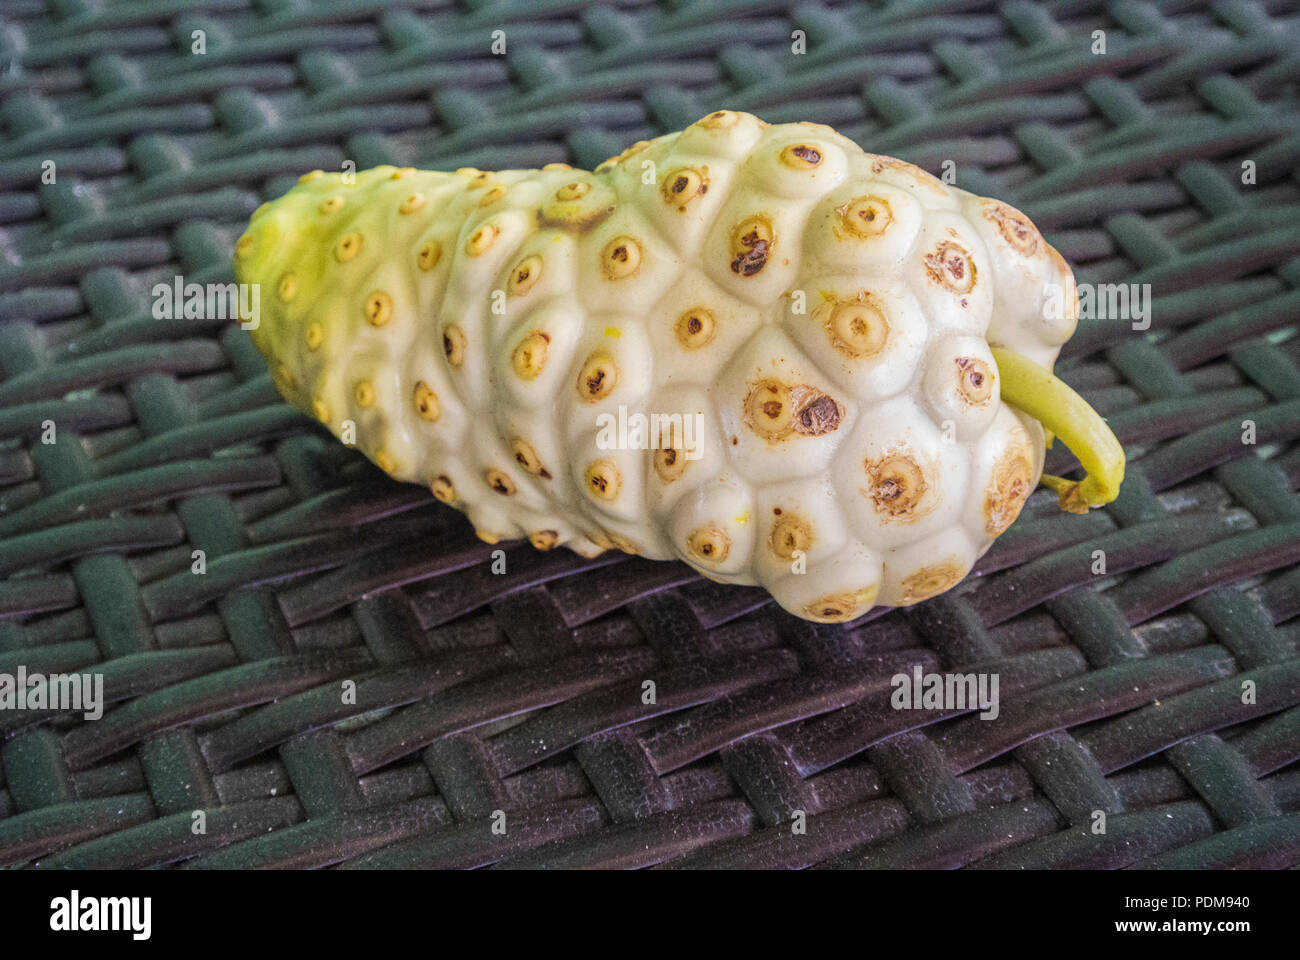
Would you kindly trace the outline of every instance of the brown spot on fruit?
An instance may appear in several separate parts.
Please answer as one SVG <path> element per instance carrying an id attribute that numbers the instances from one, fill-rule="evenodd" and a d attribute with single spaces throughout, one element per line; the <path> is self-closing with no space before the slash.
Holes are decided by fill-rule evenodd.
<path id="1" fill-rule="evenodd" d="M 306 327 L 305 336 L 305 340 L 309 351 L 314 351 L 318 349 L 323 342 L 323 328 L 321 324 L 317 322 L 313 322 Z"/>
<path id="2" fill-rule="evenodd" d="M 513 352 L 511 358 L 512 369 L 518 377 L 524 380 L 533 380 L 542 372 L 548 359 L 549 351 L 550 335 L 544 332 L 535 330 L 528 333 L 520 342 Z"/>
<path id="3" fill-rule="evenodd" d="M 699 562 L 710 564 L 720 564 L 725 561 L 730 551 L 731 543 L 729 535 L 721 528 L 714 526 L 700 527 L 690 533 L 686 542 L 688 553 Z"/>
<path id="4" fill-rule="evenodd" d="M 499 494 L 505 496 L 512 496 L 517 490 L 516 483 L 503 471 L 496 468 L 488 468 L 483 475 L 489 487 Z"/>
<path id="5" fill-rule="evenodd" d="M 1039 232 L 1025 216 L 1014 208 L 998 200 L 986 199 L 981 203 L 984 217 L 994 223 L 1007 243 L 1024 256 L 1031 257 L 1037 252 L 1039 244 Z"/>
<path id="6" fill-rule="evenodd" d="M 589 464 L 584 474 L 585 486 L 590 495 L 598 499 L 608 501 L 613 501 L 618 497 L 622 482 L 621 472 L 612 460 L 601 458 Z"/>
<path id="7" fill-rule="evenodd" d="M 597 350 L 590 354 L 581 368 L 577 381 L 578 394 L 586 402 L 593 403 L 601 401 L 611 394 L 618 382 L 618 369 L 613 359 L 605 351 Z"/>
<path id="8" fill-rule="evenodd" d="M 866 460 L 864 464 L 870 486 L 864 493 L 871 499 L 877 513 L 887 520 L 899 520 L 910 522 L 920 517 L 928 485 L 923 469 L 912 457 L 901 453 L 893 453 L 877 460 Z"/>
<path id="9" fill-rule="evenodd" d="M 340 238 L 334 249 L 335 259 L 339 262 L 350 262 L 358 256 L 364 244 L 364 239 L 361 233 L 354 232 L 346 234 Z"/>
<path id="10" fill-rule="evenodd" d="M 794 422 L 794 431 L 805 436 L 819 436 L 834 431 L 840 424 L 844 411 L 843 407 L 831 397 L 810 387 L 800 386 L 791 391 L 791 396 L 796 410 Z"/>
<path id="11" fill-rule="evenodd" d="M 606 279 L 619 280 L 633 276 L 638 272 L 642 258 L 642 248 L 636 239 L 623 235 L 614 238 L 606 244 L 601 254 L 601 269 Z"/>
<path id="12" fill-rule="evenodd" d="M 378 467 L 386 473 L 391 474 L 396 470 L 396 463 L 388 453 L 382 449 L 376 451 L 373 456 L 373 460 Z"/>
<path id="13" fill-rule="evenodd" d="M 941 241 L 933 252 L 925 255 L 924 262 L 927 273 L 931 280 L 953 293 L 961 294 L 968 293 L 974 288 L 976 281 L 976 267 L 967 250 L 959 244 L 951 241 Z"/>
<path id="14" fill-rule="evenodd" d="M 671 448 L 655 450 L 652 459 L 655 472 L 663 483 L 667 484 L 673 482 L 682 476 L 689 462 L 682 451 Z"/>
<path id="15" fill-rule="evenodd" d="M 790 168 L 803 171 L 814 169 L 822 163 L 823 159 L 822 152 L 815 147 L 805 144 L 795 144 L 785 147 L 780 154 L 780 160 L 782 164 Z"/>
<path id="16" fill-rule="evenodd" d="M 713 313 L 706 308 L 696 307 L 682 313 L 676 321 L 674 330 L 679 343 L 687 349 L 697 349 L 710 343 L 716 335 L 716 321 Z"/>
<path id="17" fill-rule="evenodd" d="M 318 205 L 318 212 L 322 215 L 328 216 L 340 209 L 345 205 L 345 199 L 341 196 L 336 195 L 330 197 L 323 201 Z"/>
<path id="18" fill-rule="evenodd" d="M 906 606 L 925 600 L 947 591 L 962 580 L 966 572 L 963 566 L 951 560 L 947 560 L 923 568 L 905 578 L 902 583 L 902 595 L 900 599 L 900 605 Z"/>
<path id="19" fill-rule="evenodd" d="M 535 449 L 531 444 L 519 437 L 515 437 L 512 441 L 511 446 L 515 461 L 525 470 L 531 474 L 539 476 L 545 479 L 550 479 L 551 475 L 544 467 Z"/>
<path id="20" fill-rule="evenodd" d="M 856 360 L 877 355 L 884 347 L 888 339 L 889 325 L 884 314 L 869 294 L 862 292 L 857 301 L 834 303 L 826 313 L 825 324 L 833 347 L 840 352 Z"/>
<path id="21" fill-rule="evenodd" d="M 414 402 L 417 412 L 422 419 L 428 422 L 436 422 L 440 416 L 440 403 L 436 394 L 427 383 L 422 380 L 416 383 L 414 390 Z"/>
<path id="22" fill-rule="evenodd" d="M 869 239 L 882 234 L 895 222 L 889 200 L 874 194 L 855 198 L 836 208 L 837 220 L 835 224 L 835 231 L 838 236 L 859 240 Z"/>
<path id="23" fill-rule="evenodd" d="M 429 241 L 422 246 L 417 257 L 417 263 L 421 271 L 427 272 L 433 270 L 437 265 L 441 257 L 441 246 L 435 241 Z"/>
<path id="24" fill-rule="evenodd" d="M 1028 451 L 1021 446 L 1015 446 L 1005 451 L 995 464 L 990 481 L 985 490 L 983 506 L 986 533 L 993 537 L 999 536 L 1015 521 L 1034 486 L 1033 467 Z"/>
<path id="25" fill-rule="evenodd" d="M 430 489 L 434 496 L 440 501 L 447 504 L 453 504 L 456 500 L 456 495 L 454 486 L 450 478 L 445 475 L 437 475 L 430 482 Z"/>
<path id="26" fill-rule="evenodd" d="M 703 168 L 686 167 L 677 169 L 667 174 L 661 182 L 660 191 L 663 201 L 683 213 L 694 199 L 708 192 L 707 167 Z"/>
<path id="27" fill-rule="evenodd" d="M 298 282 L 295 274 L 291 272 L 285 272 L 280 279 L 277 288 L 277 292 L 279 299 L 283 302 L 287 303 L 293 300 L 296 295 L 298 288 Z"/>
<path id="28" fill-rule="evenodd" d="M 542 530 L 529 534 L 529 540 L 534 548 L 543 551 L 548 551 L 554 548 L 558 542 L 558 532 L 554 530 Z"/>
<path id="29" fill-rule="evenodd" d="M 250 233 L 246 233 L 238 239 L 235 248 L 235 253 L 236 259 L 244 259 L 250 255 L 255 244 L 255 237 Z"/>
<path id="30" fill-rule="evenodd" d="M 365 408 L 371 407 L 375 403 L 376 395 L 373 386 L 369 380 L 362 380 L 357 382 L 354 389 L 354 398 L 358 406 Z"/>
<path id="31" fill-rule="evenodd" d="M 454 368 L 458 368 L 463 364 L 467 347 L 467 339 L 463 329 L 456 324 L 450 324 L 445 329 L 443 335 L 443 345 L 444 353 L 449 364 Z"/>
<path id="32" fill-rule="evenodd" d="M 317 420 L 324 424 L 329 424 L 329 411 L 327 405 L 318 397 L 312 399 L 312 411 Z"/>
<path id="33" fill-rule="evenodd" d="M 390 180 L 400 180 L 410 176 L 416 172 L 415 168 L 409 167 L 405 167 L 403 168 L 395 169 L 390 175 Z"/>
<path id="34" fill-rule="evenodd" d="M 813 544 L 813 535 L 811 527 L 806 521 L 794 514 L 783 514 L 772 526 L 769 541 L 773 554 L 783 560 L 792 560 L 796 550 L 806 554 Z"/>
<path id="35" fill-rule="evenodd" d="M 386 291 L 377 290 L 370 293 L 364 304 L 364 313 L 367 323 L 373 327 L 379 328 L 384 326 L 391 320 L 393 311 L 393 302 L 391 297 Z"/>
<path id="36" fill-rule="evenodd" d="M 510 294 L 517 296 L 525 294 L 537 283 L 541 276 L 543 267 L 542 258 L 536 254 L 531 254 L 520 261 L 511 272 L 507 285 L 507 289 Z"/>
<path id="37" fill-rule="evenodd" d="M 764 216 L 750 216 L 732 229 L 730 242 L 731 266 L 732 272 L 745 277 L 754 276 L 762 270 L 769 258 L 776 239 L 769 219 Z"/>
<path id="38" fill-rule="evenodd" d="M 995 382 L 994 372 L 986 362 L 977 358 L 962 357 L 956 359 L 958 386 L 958 393 L 969 405 L 978 406 L 988 403 L 993 397 Z"/>
<path id="39" fill-rule="evenodd" d="M 400 214 L 405 215 L 409 214 L 421 208 L 425 205 L 426 201 L 424 194 L 416 192 L 409 195 L 405 198 L 398 208 Z"/>

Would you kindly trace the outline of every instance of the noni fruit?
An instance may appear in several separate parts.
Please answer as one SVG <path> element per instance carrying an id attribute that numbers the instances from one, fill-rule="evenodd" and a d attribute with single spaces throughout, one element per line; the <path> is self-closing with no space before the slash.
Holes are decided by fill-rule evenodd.
<path id="1" fill-rule="evenodd" d="M 681 131 L 638 143 L 588 173 L 560 163 L 533 170 L 439 172 L 383 167 L 351 175 L 308 172 L 288 194 L 260 208 L 234 249 L 238 278 L 264 291 L 253 337 L 281 393 L 397 479 L 426 484 L 439 500 L 463 509 L 484 541 L 525 535 L 539 550 L 564 545 L 588 557 L 612 547 L 654 559 L 679 558 L 716 582 L 763 585 L 787 611 L 819 622 L 852 620 L 874 604 L 909 605 L 953 587 L 1015 518 L 1039 479 L 1057 489 L 1063 507 L 1079 511 L 1114 498 L 1123 471 L 1124 453 L 1099 416 L 1049 371 L 1077 321 L 1072 271 L 1023 214 L 1003 203 L 955 189 L 909 163 L 869 153 L 825 125 L 768 124 L 746 113 L 718 110 Z M 1074 450 L 1089 473 L 1082 482 L 1042 476 L 1045 427 Z"/>

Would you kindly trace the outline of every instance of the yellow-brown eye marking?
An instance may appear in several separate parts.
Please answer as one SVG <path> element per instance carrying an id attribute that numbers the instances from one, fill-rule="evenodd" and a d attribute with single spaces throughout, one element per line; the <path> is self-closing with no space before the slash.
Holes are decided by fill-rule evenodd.
<path id="1" fill-rule="evenodd" d="M 334 195 L 321 202 L 318 207 L 319 213 L 326 216 L 335 212 L 344 206 L 345 200 L 342 196 Z"/>
<path id="2" fill-rule="evenodd" d="M 315 351 L 320 347 L 323 341 L 323 329 L 321 324 L 317 322 L 313 322 L 306 327 L 305 335 L 306 345 L 310 351 Z"/>
<path id="3" fill-rule="evenodd" d="M 757 435 L 770 439 L 779 438 L 790 431 L 793 417 L 793 410 L 789 388 L 780 381 L 768 378 L 758 382 L 751 387 L 744 403 L 744 421 Z"/>
<path id="4" fill-rule="evenodd" d="M 618 369 L 612 357 L 603 351 L 597 350 L 590 354 L 580 370 L 577 382 L 577 389 L 580 397 L 587 402 L 594 403 L 604 399 L 612 393 L 618 381 Z"/>
<path id="5" fill-rule="evenodd" d="M 733 126 L 740 120 L 740 115 L 734 111 L 726 110 L 718 110 L 697 121 L 695 125 L 710 130 L 723 130 Z"/>
<path id="6" fill-rule="evenodd" d="M 417 262 L 421 271 L 427 272 L 433 270 L 437 265 L 441 256 L 441 246 L 435 241 L 429 241 L 422 246 L 417 257 Z"/>
<path id="7" fill-rule="evenodd" d="M 663 483 L 667 484 L 673 482 L 682 476 L 689 462 L 682 451 L 672 448 L 665 448 L 654 451 L 652 460 L 655 471 Z"/>
<path id="8" fill-rule="evenodd" d="M 524 380 L 533 380 L 542 372 L 549 357 L 550 334 L 534 330 L 525 336 L 512 353 L 511 360 L 512 369 L 518 377 Z"/>
<path id="9" fill-rule="evenodd" d="M 682 313 L 676 321 L 674 330 L 679 343 L 687 349 L 697 349 L 710 343 L 716 335 L 716 321 L 713 313 L 705 307 L 696 307 Z"/>
<path id="10" fill-rule="evenodd" d="M 817 148 L 807 144 L 793 144 L 784 148 L 780 154 L 780 160 L 782 164 L 792 169 L 804 171 L 814 169 L 823 162 L 823 154 Z"/>
<path id="11" fill-rule="evenodd" d="M 390 175 L 390 179 L 395 180 L 400 180 L 412 175 L 416 172 L 415 168 L 409 167 L 395 169 Z"/>
<path id="12" fill-rule="evenodd" d="M 595 498 L 611 502 L 617 498 L 621 489 L 622 479 L 621 472 L 612 460 L 601 458 L 589 464 L 584 474 L 585 486 L 588 492 Z"/>
<path id="13" fill-rule="evenodd" d="M 386 291 L 377 290 L 370 293 L 364 304 L 364 314 L 369 325 L 377 328 L 382 327 L 389 323 L 392 317 L 393 309 L 393 302 L 391 297 Z"/>
<path id="14" fill-rule="evenodd" d="M 811 526 L 800 517 L 788 513 L 781 516 L 773 525 L 769 538 L 770 547 L 775 556 L 783 560 L 793 559 L 796 550 L 806 553 L 811 549 L 813 538 Z"/>
<path id="15" fill-rule="evenodd" d="M 579 200 L 586 196 L 591 191 L 591 184 L 583 181 L 574 181 L 559 188 L 554 195 L 556 200 L 563 202 L 569 202 Z"/>
<path id="16" fill-rule="evenodd" d="M 499 184 L 495 184 L 479 199 L 479 207 L 485 207 L 496 202 L 504 197 L 507 191 L 505 186 Z"/>
<path id="17" fill-rule="evenodd" d="M 1024 256 L 1031 257 L 1037 252 L 1039 244 L 1039 232 L 1017 209 L 999 201 L 986 199 L 982 203 L 983 215 L 997 226 L 1001 234 L 1008 244 Z"/>
<path id="18" fill-rule="evenodd" d="M 748 277 L 758 274 L 768 261 L 776 239 L 770 220 L 763 216 L 750 216 L 732 229 L 730 243 L 731 271 L 741 276 Z"/>
<path id="19" fill-rule="evenodd" d="M 683 213 L 694 199 L 706 194 L 708 189 L 707 168 L 684 167 L 670 172 L 662 180 L 660 190 L 663 201 Z"/>
<path id="20" fill-rule="evenodd" d="M 865 467 L 870 486 L 865 492 L 871 500 L 877 513 L 888 519 L 898 519 L 910 522 L 919 515 L 928 487 L 924 471 L 913 458 L 905 454 L 898 453 L 889 455 L 878 460 L 865 460 Z"/>
<path id="21" fill-rule="evenodd" d="M 485 481 L 496 493 L 506 496 L 513 495 L 517 489 L 516 484 L 505 472 L 495 468 L 489 468 L 484 473 Z"/>
<path id="22" fill-rule="evenodd" d="M 467 255 L 477 257 L 488 251 L 492 247 L 500 233 L 500 227 L 494 224 L 484 224 L 477 229 L 467 241 L 465 251 Z"/>
<path id="23" fill-rule="evenodd" d="M 905 578 L 902 583 L 901 605 L 910 605 L 933 597 L 950 589 L 964 578 L 966 571 L 963 567 L 951 561 L 944 561 L 921 569 Z"/>
<path id="24" fill-rule="evenodd" d="M 511 442 L 512 452 L 517 463 L 525 470 L 531 474 L 538 476 L 544 479 L 551 479 L 552 475 L 543 465 L 534 447 L 522 438 L 516 437 Z"/>
<path id="25" fill-rule="evenodd" d="M 542 530 L 534 532 L 529 535 L 529 540 L 534 548 L 543 551 L 548 551 L 554 548 L 558 542 L 558 535 L 557 531 L 551 530 Z"/>
<path id="26" fill-rule="evenodd" d="M 300 184 L 308 183 L 320 178 L 324 175 L 322 170 L 316 169 L 304 174 L 299 177 L 297 182 Z"/>
<path id="27" fill-rule="evenodd" d="M 855 239 L 868 239 L 884 233 L 893 224 L 894 218 L 889 201 L 877 195 L 868 195 L 852 199 L 835 210 L 838 216 L 835 226 L 837 234 Z"/>
<path id="28" fill-rule="evenodd" d="M 995 464 L 991 478 L 985 490 L 983 509 L 986 533 L 993 537 L 999 536 L 1015 521 L 1034 486 L 1033 467 L 1027 450 L 1019 446 L 1007 450 Z"/>
<path id="29" fill-rule="evenodd" d="M 395 462 L 387 452 L 383 450 L 377 450 L 374 455 L 374 462 L 380 469 L 387 473 L 392 474 L 396 468 Z"/>
<path id="30" fill-rule="evenodd" d="M 244 259 L 250 255 L 255 244 L 254 234 L 246 233 L 238 239 L 235 248 L 235 255 L 237 259 Z"/>
<path id="31" fill-rule="evenodd" d="M 338 262 L 348 262 L 356 258 L 360 252 L 364 243 L 363 236 L 359 233 L 354 232 L 347 234 L 340 238 L 334 250 L 334 256 Z"/>
<path id="32" fill-rule="evenodd" d="M 409 214 L 423 207 L 426 202 L 426 198 L 424 194 L 416 192 L 408 195 L 398 207 L 399 213 L 404 215 Z"/>
<path id="33" fill-rule="evenodd" d="M 719 564 L 725 561 L 731 548 L 731 539 L 725 531 L 716 526 L 700 527 L 691 532 L 687 539 L 687 548 L 690 555 L 699 562 L 710 564 Z"/>
<path id="34" fill-rule="evenodd" d="M 376 397 L 374 388 L 370 381 L 362 380 L 357 382 L 354 389 L 354 397 L 357 404 L 363 408 L 369 408 L 375 403 Z"/>
<path id="35" fill-rule="evenodd" d="M 811 619 L 822 622 L 845 622 L 855 619 L 859 612 L 874 604 L 878 591 L 878 584 L 862 590 L 828 595 L 804 605 L 803 611 Z"/>
<path id="36" fill-rule="evenodd" d="M 639 243 L 633 238 L 621 235 L 614 238 L 606 244 L 601 254 L 601 268 L 605 277 L 611 280 L 620 280 L 634 275 L 638 272 L 642 258 L 642 249 Z"/>
<path id="37" fill-rule="evenodd" d="M 543 267 L 542 258 L 536 254 L 531 254 L 520 261 L 512 271 L 507 285 L 508 293 L 516 296 L 525 294 L 537 283 L 541 276 Z"/>
<path id="38" fill-rule="evenodd" d="M 743 420 L 755 433 L 771 442 L 783 441 L 792 433 L 807 436 L 820 436 L 837 429 L 843 419 L 845 410 L 836 400 L 813 387 L 801 384 L 791 387 L 774 378 L 765 378 L 751 385 L 743 405 Z"/>
<path id="39" fill-rule="evenodd" d="M 830 311 L 826 323 L 833 348 L 853 358 L 863 358 L 876 355 L 883 349 L 888 338 L 889 326 L 884 314 L 872 301 L 836 303 Z"/>
<path id="40" fill-rule="evenodd" d="M 987 363 L 977 358 L 962 357 L 955 360 L 957 368 L 958 392 L 967 403 L 976 406 L 982 405 L 990 401 L 993 397 L 995 382 L 994 373 Z"/>
<path id="41" fill-rule="evenodd" d="M 931 280 L 948 290 L 958 294 L 970 292 L 977 282 L 976 267 L 968 252 L 959 244 L 949 241 L 941 241 L 933 252 L 925 255 L 924 262 L 927 273 Z"/>
<path id="42" fill-rule="evenodd" d="M 444 353 L 451 367 L 459 368 L 463 363 L 467 346 L 467 339 L 463 330 L 456 324 L 452 324 L 445 328 L 443 335 L 443 343 Z"/>
<path id="43" fill-rule="evenodd" d="M 440 501 L 447 504 L 453 504 L 456 500 L 456 494 L 454 486 L 450 478 L 445 475 L 437 475 L 430 482 L 430 489 L 434 496 Z"/>
<path id="44" fill-rule="evenodd" d="M 435 422 L 439 419 L 441 410 L 439 401 L 436 394 L 428 384 L 421 380 L 416 383 L 414 390 L 414 402 L 417 412 L 422 419 L 429 422 Z"/>
<path id="45" fill-rule="evenodd" d="M 296 276 L 291 272 L 286 272 L 281 277 L 278 284 L 277 291 L 280 300 L 286 303 L 292 301 L 296 295 L 298 288 L 298 282 Z"/>
<path id="46" fill-rule="evenodd" d="M 317 420 L 328 425 L 329 419 L 329 411 L 327 406 L 324 401 L 317 397 L 312 399 L 312 411 Z"/>

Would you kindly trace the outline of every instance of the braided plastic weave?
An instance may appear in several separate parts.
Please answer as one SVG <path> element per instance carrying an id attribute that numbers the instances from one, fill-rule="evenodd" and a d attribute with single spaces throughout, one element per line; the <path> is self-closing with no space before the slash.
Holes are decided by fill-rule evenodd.
<path id="1" fill-rule="evenodd" d="M 0 7 L 0 594 L 0 672 L 102 672 L 109 705 L 102 720 L 46 711 L 0 711 L 0 864 L 81 867 L 851 866 L 856 867 L 1288 867 L 1300 864 L 1300 188 L 1300 6 L 1267 0 L 1021 3 L 561 3 L 338 0 L 9 0 Z M 930 602 L 833 627 L 793 620 L 755 589 L 718 587 L 679 565 L 609 555 L 594 561 L 507 543 L 504 576 L 463 518 L 416 487 L 397 484 L 281 403 L 248 336 L 226 320 L 153 318 L 154 283 L 229 281 L 233 243 L 253 209 L 312 167 L 594 165 L 634 141 L 679 128 L 718 107 L 831 124 L 872 151 L 897 155 L 1026 211 L 1088 283 L 1151 284 L 1150 330 L 1125 319 L 1083 320 L 1057 371 L 1110 419 L 1132 461 L 1120 501 L 1085 517 L 1062 514 L 1042 489 L 963 586 Z M 998 673 L 1001 715 L 892 709 L 890 677 L 918 664 L 927 672 Z M 1074 466 L 1057 448 L 1049 472 Z"/>

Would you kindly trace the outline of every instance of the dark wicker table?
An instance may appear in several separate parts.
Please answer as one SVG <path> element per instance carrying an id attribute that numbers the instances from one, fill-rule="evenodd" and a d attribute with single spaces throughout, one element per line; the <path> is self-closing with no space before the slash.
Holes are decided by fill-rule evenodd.
<path id="1" fill-rule="evenodd" d="M 102 720 L 49 710 L 0 710 L 0 864 L 69 867 L 431 866 L 1292 867 L 1300 864 L 1300 120 L 1300 6 L 1269 0 L 1138 2 L 564 3 L 320 0 L 89 3 L 9 0 L 0 7 L 0 644 L 0 671 L 102 673 L 108 705 Z M 1150 329 L 1123 318 L 1085 318 L 1058 371 L 1110 418 L 1132 461 L 1121 499 L 1088 517 L 1061 514 L 1043 489 L 962 587 L 929 603 L 822 627 L 787 617 L 759 590 L 716 587 L 679 565 L 506 546 L 509 573 L 498 577 L 466 521 L 418 488 L 396 484 L 281 403 L 249 338 L 224 319 L 155 319 L 155 283 L 229 281 L 233 243 L 253 209 L 312 167 L 593 165 L 635 140 L 678 128 L 719 106 L 832 124 L 873 151 L 897 155 L 1025 209 L 1089 284 L 1150 284 Z M 1001 716 L 891 710 L 889 677 L 912 669 L 1000 674 Z M 657 702 L 642 704 L 643 680 L 656 681 Z M 1072 469 L 1059 449 L 1048 468 Z"/>

